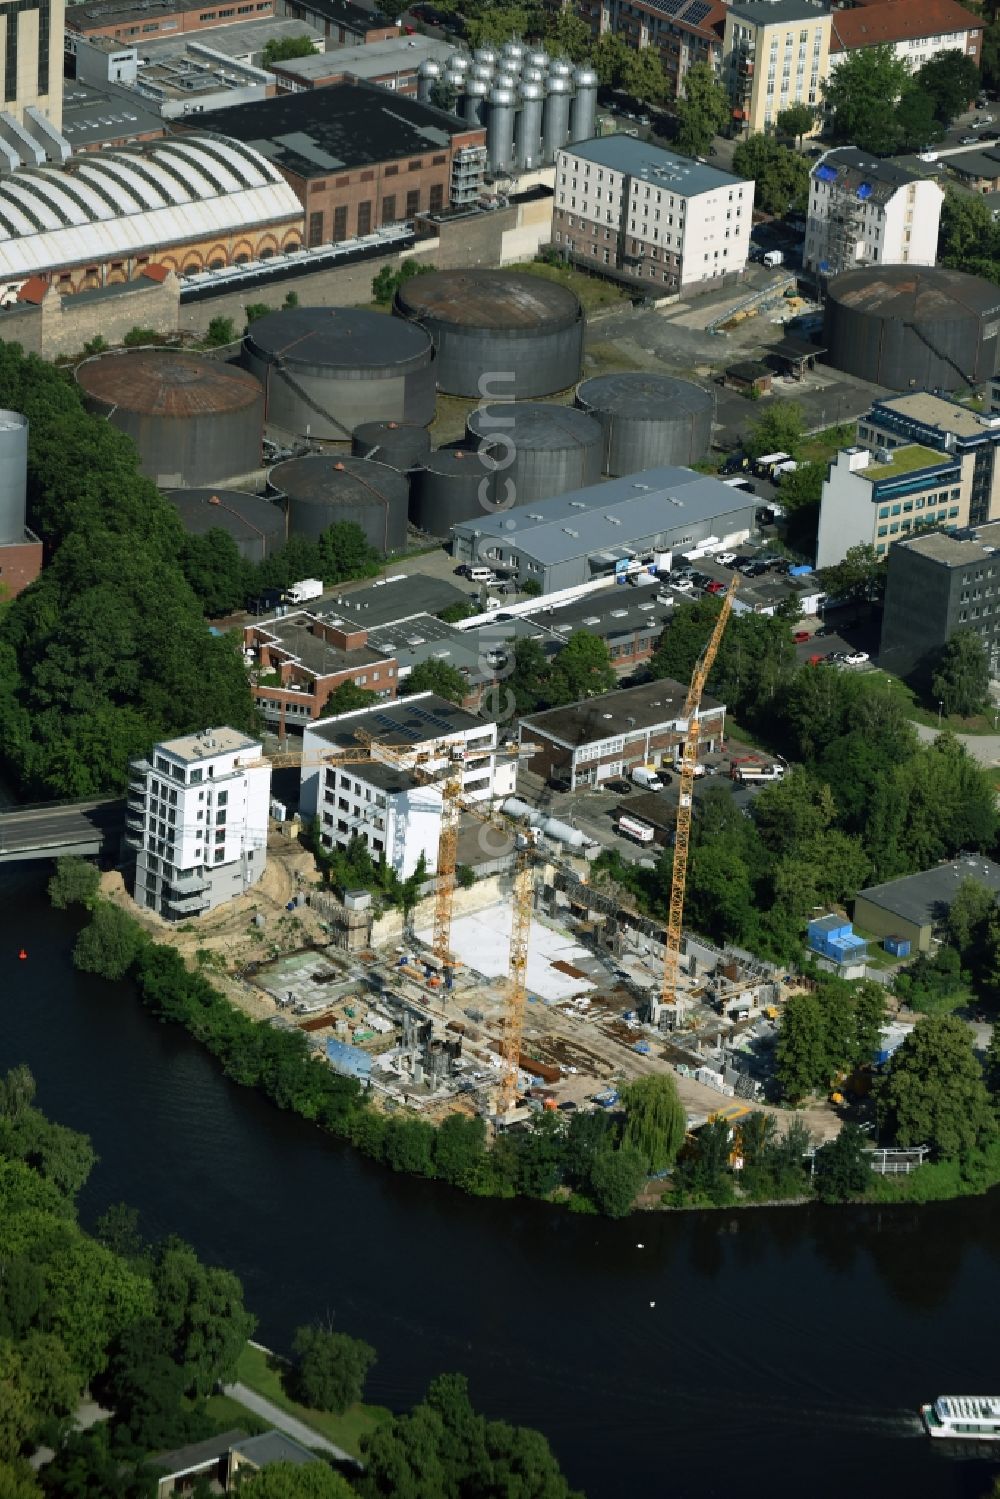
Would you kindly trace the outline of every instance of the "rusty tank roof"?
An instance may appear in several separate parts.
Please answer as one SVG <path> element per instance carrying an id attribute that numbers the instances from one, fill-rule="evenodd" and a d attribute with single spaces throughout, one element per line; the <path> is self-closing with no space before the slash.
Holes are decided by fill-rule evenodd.
<path id="1" fill-rule="evenodd" d="M 113 406 L 145 415 L 166 418 L 200 417 L 243 410 L 263 401 L 262 386 L 251 374 L 226 364 L 190 354 L 154 349 L 100 355 L 81 364 L 76 371 L 78 383 L 87 396 Z"/>
<path id="2" fill-rule="evenodd" d="M 943 267 L 913 267 L 901 265 L 890 265 L 879 268 L 866 268 L 845 272 L 831 280 L 828 290 L 829 301 L 851 309 L 909 322 L 984 315 L 1000 309 L 1000 287 L 979 277 Z"/>
<path id="3" fill-rule="evenodd" d="M 559 284 L 529 273 L 482 269 L 457 269 L 416 276 L 403 283 L 397 293 L 397 307 L 406 317 L 431 319 L 464 327 L 507 331 L 570 325 L 582 315 L 581 304 L 573 292 Z"/>

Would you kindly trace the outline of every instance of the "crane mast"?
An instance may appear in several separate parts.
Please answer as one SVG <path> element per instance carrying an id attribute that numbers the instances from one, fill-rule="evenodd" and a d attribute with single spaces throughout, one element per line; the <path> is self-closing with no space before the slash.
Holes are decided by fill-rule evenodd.
<path id="1" fill-rule="evenodd" d="M 699 715 L 702 696 L 732 610 L 733 601 L 738 585 L 738 575 L 734 574 L 712 633 L 694 668 L 687 695 L 684 712 L 686 727 L 682 750 L 678 808 L 675 832 L 673 867 L 661 992 L 661 1005 L 670 1008 L 676 1022 L 680 1014 L 678 983 L 687 871 L 692 820 L 694 783 L 700 733 Z"/>

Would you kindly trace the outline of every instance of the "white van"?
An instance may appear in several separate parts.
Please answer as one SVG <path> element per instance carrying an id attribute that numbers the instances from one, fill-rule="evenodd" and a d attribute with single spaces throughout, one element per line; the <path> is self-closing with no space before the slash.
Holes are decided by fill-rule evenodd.
<path id="1" fill-rule="evenodd" d="M 488 584 L 495 581 L 495 576 L 491 568 L 483 566 L 469 567 L 468 574 L 469 580 L 474 583 L 483 583 Z"/>
<path id="2" fill-rule="evenodd" d="M 664 784 L 654 769 L 644 766 L 637 766 L 631 770 L 630 777 L 633 783 L 648 791 L 657 792 L 664 789 Z"/>

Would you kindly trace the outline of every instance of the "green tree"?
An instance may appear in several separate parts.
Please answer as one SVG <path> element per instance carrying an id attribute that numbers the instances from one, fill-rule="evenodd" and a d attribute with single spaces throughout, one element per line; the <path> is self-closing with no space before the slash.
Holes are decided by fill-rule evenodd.
<path id="1" fill-rule="evenodd" d="M 822 463 L 800 462 L 796 470 L 783 476 L 780 488 L 780 502 L 786 513 L 786 543 L 798 553 L 811 557 L 815 555 L 820 503 L 828 466 Z"/>
<path id="2" fill-rule="evenodd" d="M 871 1183 L 871 1170 L 867 1155 L 867 1143 L 865 1133 L 855 1124 L 846 1122 L 836 1138 L 822 1146 L 816 1153 L 815 1160 L 814 1182 L 817 1194 L 822 1201 L 829 1203 L 844 1202 L 864 1195 Z"/>
<path id="3" fill-rule="evenodd" d="M 153 328 L 136 326 L 125 334 L 122 341 L 125 348 L 145 346 L 162 342 L 161 335 Z"/>
<path id="4" fill-rule="evenodd" d="M 786 452 L 795 459 L 803 441 L 804 429 L 802 410 L 797 402 L 775 399 L 770 402 L 762 415 L 751 427 L 744 438 L 743 449 L 752 458 L 776 452 Z"/>
<path id="5" fill-rule="evenodd" d="M 642 1155 L 629 1145 L 616 1150 L 602 1149 L 595 1155 L 590 1167 L 589 1186 L 595 1202 L 602 1213 L 611 1218 L 622 1218 L 630 1213 L 647 1174 Z"/>
<path id="6" fill-rule="evenodd" d="M 404 282 L 413 277 L 433 272 L 437 267 L 429 263 L 418 261 L 412 258 L 407 258 L 395 269 L 390 265 L 384 265 L 372 280 L 372 300 L 379 305 L 387 305 L 392 302 L 398 289 Z"/>
<path id="7" fill-rule="evenodd" d="M 555 706 L 601 695 L 613 689 L 617 681 L 607 646 L 603 640 L 585 630 L 575 630 L 549 669 L 549 701 Z"/>
<path id="8" fill-rule="evenodd" d="M 910 82 L 910 73 L 906 63 L 896 57 L 894 48 L 889 44 L 860 48 L 846 55 L 822 85 L 825 108 L 830 119 L 830 132 L 837 142 L 852 144 L 877 154 L 889 152 L 894 148 L 899 134 L 895 107 Z"/>
<path id="9" fill-rule="evenodd" d="M 1000 251 L 1000 233 L 982 196 L 960 191 L 953 186 L 946 189 L 939 230 L 938 258 L 945 266 L 990 275 L 995 280 L 994 263 Z"/>
<path id="10" fill-rule="evenodd" d="M 255 321 L 270 314 L 274 310 L 271 305 L 261 302 L 253 302 L 246 305 L 245 313 L 246 317 L 246 323 L 248 327 Z"/>
<path id="11" fill-rule="evenodd" d="M 682 1191 L 693 1194 L 697 1199 L 722 1204 L 732 1199 L 733 1191 L 730 1163 L 733 1148 L 732 1129 L 727 1119 L 711 1119 L 697 1131 L 692 1146 L 683 1154 L 675 1172 L 675 1180 Z"/>
<path id="12" fill-rule="evenodd" d="M 0 1460 L 0 1492 L 8 1499 L 43 1499 L 43 1490 L 39 1487 L 32 1469 L 26 1462 L 16 1458 L 9 1462 Z"/>
<path id="13" fill-rule="evenodd" d="M 434 80 L 430 90 L 429 102 L 435 107 L 449 113 L 454 113 L 457 100 L 457 90 L 447 77 L 442 76 Z"/>
<path id="14" fill-rule="evenodd" d="M 669 83 L 659 53 L 654 46 L 639 48 L 627 47 L 617 80 L 619 86 L 630 94 L 637 101 L 657 104 L 663 101 L 669 90 Z"/>
<path id="15" fill-rule="evenodd" d="M 691 156 L 704 155 L 714 136 L 723 130 L 730 118 L 731 110 L 728 97 L 709 64 L 699 62 L 690 67 L 684 78 L 684 96 L 677 101 L 676 109 L 679 125 L 676 141 L 678 151 Z"/>
<path id="16" fill-rule="evenodd" d="M 64 909 L 77 903 L 91 909 L 96 899 L 100 885 L 100 874 L 96 866 L 86 859 L 71 856 L 58 859 L 55 872 L 48 884 L 49 902 L 57 909 Z"/>
<path id="17" fill-rule="evenodd" d="M 915 90 L 930 99 L 937 119 L 946 126 L 969 107 L 970 102 L 974 100 L 980 87 L 980 75 L 976 60 L 957 49 L 938 52 L 920 67 L 914 78 Z"/>
<path id="18" fill-rule="evenodd" d="M 295 1398 L 311 1408 L 342 1414 L 351 1405 L 361 1400 L 367 1375 L 376 1357 L 375 1350 L 364 1341 L 316 1325 L 305 1325 L 296 1330 L 292 1345 L 295 1362 L 289 1377 L 290 1386 Z"/>
<path id="19" fill-rule="evenodd" d="M 265 70 L 274 63 L 312 55 L 315 50 L 312 39 L 309 35 L 291 37 L 271 37 L 265 44 L 262 55 L 262 63 Z"/>
<path id="20" fill-rule="evenodd" d="M 828 1069 L 827 1030 L 821 1004 L 814 993 L 792 994 L 784 1006 L 776 1051 L 776 1076 L 784 1096 L 795 1104 L 817 1090 L 825 1087 L 829 1079 Z"/>
<path id="21" fill-rule="evenodd" d="M 400 694 L 407 695 L 419 692 L 430 691 L 460 706 L 469 694 L 469 684 L 459 669 L 448 662 L 430 657 L 416 665 L 399 684 Z"/>
<path id="22" fill-rule="evenodd" d="M 1000 21 L 994 15 L 984 29 L 981 50 L 981 60 L 982 78 L 984 86 L 994 89 L 1000 84 Z"/>
<path id="23" fill-rule="evenodd" d="M 812 130 L 816 122 L 816 110 L 805 103 L 795 103 L 779 111 L 776 120 L 776 127 L 778 134 L 794 138 L 800 147 L 802 137 Z"/>
<path id="24" fill-rule="evenodd" d="M 339 522 L 327 528 L 321 535 L 318 542 L 318 563 L 321 577 L 326 585 L 377 575 L 381 566 L 379 554 L 369 543 L 362 527 L 354 522 Z"/>
<path id="25" fill-rule="evenodd" d="M 831 599 L 856 602 L 871 602 L 880 596 L 884 588 L 885 560 L 877 558 L 873 544 L 860 544 L 848 548 L 841 562 L 821 570 L 818 575 L 819 582 Z"/>
<path id="26" fill-rule="evenodd" d="M 256 1499 L 353 1499 L 355 1492 L 343 1477 L 318 1458 L 314 1463 L 302 1465 L 285 1462 L 268 1463 L 263 1469 L 242 1479 L 239 1489 L 241 1495 L 245 1493 Z"/>
<path id="27" fill-rule="evenodd" d="M 633 1149 L 641 1157 L 647 1175 L 662 1172 L 672 1164 L 684 1139 L 686 1118 L 673 1077 L 667 1074 L 653 1074 L 640 1078 L 622 1088 L 621 1099 L 625 1110 L 624 1147 Z"/>
<path id="28" fill-rule="evenodd" d="M 376 695 L 372 690 L 362 688 L 352 681 L 345 681 L 330 692 L 323 707 L 324 716 L 345 713 L 369 706 L 375 701 Z"/>
<path id="29" fill-rule="evenodd" d="M 456 1113 L 447 1115 L 435 1134 L 434 1147 L 435 1174 L 452 1185 L 468 1189 L 478 1179 L 486 1157 L 486 1134 L 484 1121 L 480 1116 L 470 1117 Z"/>
<path id="30" fill-rule="evenodd" d="M 207 1396 L 218 1381 L 229 1382 L 235 1379 L 237 1360 L 255 1325 L 255 1318 L 244 1309 L 242 1287 L 237 1277 L 227 1270 L 202 1265 L 192 1247 L 172 1235 L 156 1248 L 152 1268 L 152 1280 L 155 1297 L 155 1319 L 163 1333 L 163 1345 L 175 1363 L 184 1369 L 186 1396 Z"/>
<path id="31" fill-rule="evenodd" d="M 915 87 L 908 87 L 899 100 L 896 111 L 896 123 L 898 131 L 898 144 L 902 150 L 921 150 L 939 140 L 944 133 L 936 117 L 932 98 Z"/>
<path id="32" fill-rule="evenodd" d="M 437 618 L 446 623 L 458 623 L 479 613 L 479 606 L 473 599 L 459 600 L 438 611 Z"/>
<path id="33" fill-rule="evenodd" d="M 137 1260 L 143 1251 L 144 1245 L 139 1232 L 139 1215 L 137 1210 L 123 1203 L 110 1205 L 97 1220 L 94 1231 L 95 1238 L 115 1255 L 126 1260 Z"/>
<path id="34" fill-rule="evenodd" d="M 568 57 L 575 62 L 585 62 L 594 43 L 590 26 L 570 9 L 561 7 L 545 11 L 545 23 L 544 46 L 554 57 Z"/>
<path id="35" fill-rule="evenodd" d="M 769 136 L 754 134 L 739 142 L 733 154 L 733 171 L 739 177 L 756 182 L 755 203 L 766 213 L 783 216 L 791 209 L 803 210 L 808 202 L 809 182 L 809 167 L 806 159 Z M 763 452 L 778 450 L 764 447 Z"/>
<path id="36" fill-rule="evenodd" d="M 632 51 L 621 35 L 607 30 L 594 45 L 590 60 L 596 71 L 600 84 L 605 88 L 622 86 L 622 81 L 630 64 Z"/>
<path id="37" fill-rule="evenodd" d="M 542 585 L 538 580 L 529 578 L 521 584 L 519 590 L 522 595 L 527 598 L 540 596 L 542 592 Z"/>
<path id="38" fill-rule="evenodd" d="M 951 1159 L 976 1148 L 995 1136 L 996 1126 L 981 1068 L 974 1054 L 972 1033 L 964 1022 L 951 1015 L 923 1018 L 891 1058 L 875 1096 L 880 1133 L 905 1148 L 927 1143 L 938 1158 Z"/>
<path id="39" fill-rule="evenodd" d="M 188 1379 L 186 1370 L 173 1357 L 163 1328 L 152 1321 L 144 1321 L 124 1330 L 111 1349 L 107 1368 L 93 1382 L 93 1392 L 102 1404 L 113 1411 L 116 1438 L 144 1451 L 156 1450 L 204 1438 L 211 1433 L 211 1424 L 202 1408 L 188 1406 L 184 1399 Z"/>
<path id="40" fill-rule="evenodd" d="M 220 347 L 235 343 L 239 337 L 235 324 L 232 319 L 221 316 L 216 316 L 210 320 L 202 342 L 206 348 Z"/>
<path id="41" fill-rule="evenodd" d="M 182 545 L 180 559 L 185 577 L 196 595 L 205 614 L 210 618 L 220 618 L 244 607 L 249 590 L 250 570 L 233 537 L 221 528 L 215 527 L 204 534 L 187 536 Z"/>
<path id="42" fill-rule="evenodd" d="M 100 901 L 94 906 L 90 922 L 79 934 L 73 952 L 74 967 L 107 979 L 116 980 L 123 978 L 129 971 L 145 941 L 142 929 L 125 911 L 110 902 Z"/>
<path id="43" fill-rule="evenodd" d="M 973 630 L 966 628 L 956 631 L 940 652 L 938 663 L 931 677 L 931 691 L 934 700 L 941 703 L 946 714 L 964 717 L 969 717 L 980 711 L 987 700 L 990 676 L 989 660 L 981 637 Z"/>
<path id="44" fill-rule="evenodd" d="M 996 1110 L 1000 1110 L 1000 1021 L 993 1024 L 989 1045 L 986 1053 L 984 1073 L 986 1085 Z"/>

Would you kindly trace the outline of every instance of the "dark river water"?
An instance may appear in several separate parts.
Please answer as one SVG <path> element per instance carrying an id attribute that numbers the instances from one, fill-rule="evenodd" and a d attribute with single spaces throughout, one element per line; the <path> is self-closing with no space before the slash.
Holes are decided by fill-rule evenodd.
<path id="1" fill-rule="evenodd" d="M 207 1259 L 239 1273 L 264 1342 L 284 1349 L 296 1324 L 332 1312 L 340 1329 L 365 1337 L 379 1349 L 369 1397 L 399 1408 L 417 1399 L 434 1373 L 457 1369 L 469 1375 L 475 1404 L 491 1415 L 537 1426 L 546 1434 L 571 1479 L 593 1499 L 622 1495 L 724 1496 L 979 1496 L 996 1470 L 985 1463 L 945 1460 L 920 1433 L 914 1411 L 936 1393 L 996 1392 L 1000 1385 L 1000 1195 L 938 1207 L 884 1211 L 791 1210 L 639 1217 L 622 1224 L 576 1217 L 535 1204 L 479 1202 L 435 1185 L 393 1176 L 224 1080 L 195 1042 L 150 1020 L 129 989 L 79 977 L 69 962 L 76 921 L 47 908 L 42 871 L 0 873 L 0 1069 L 25 1060 L 38 1079 L 40 1104 L 52 1117 L 90 1134 L 101 1159 L 81 1202 L 87 1224 L 112 1201 L 137 1206 L 147 1236 L 179 1232 Z"/>

